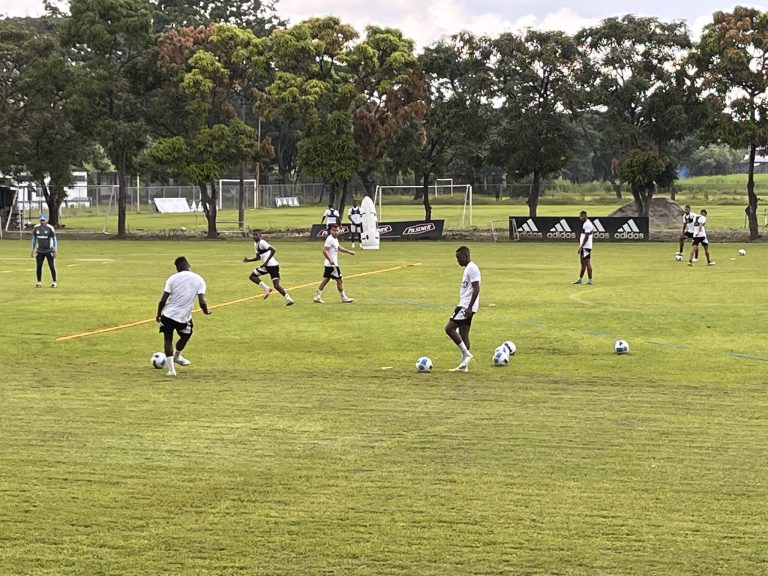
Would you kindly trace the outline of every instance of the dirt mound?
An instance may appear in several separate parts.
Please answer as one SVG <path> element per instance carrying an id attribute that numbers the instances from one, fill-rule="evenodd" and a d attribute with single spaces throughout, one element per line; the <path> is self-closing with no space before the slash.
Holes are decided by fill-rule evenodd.
<path id="1" fill-rule="evenodd" d="M 668 198 L 652 198 L 649 211 L 650 221 L 652 226 L 675 225 L 681 222 L 683 210 L 677 202 Z M 632 201 L 611 213 L 609 216 L 623 217 L 638 216 L 636 203 Z"/>

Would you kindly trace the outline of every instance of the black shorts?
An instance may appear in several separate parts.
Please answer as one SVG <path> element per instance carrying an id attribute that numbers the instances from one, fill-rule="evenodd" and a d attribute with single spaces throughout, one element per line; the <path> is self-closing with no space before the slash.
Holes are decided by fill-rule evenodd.
<path id="1" fill-rule="evenodd" d="M 339 266 L 324 266 L 324 270 L 323 277 L 326 278 L 336 280 L 341 279 L 342 275 Z"/>
<path id="2" fill-rule="evenodd" d="M 461 306 L 457 306 L 454 311 L 450 319 L 452 321 L 456 324 L 460 326 L 471 326 L 472 322 L 473 315 L 467 318 L 465 315 L 465 308 Z"/>
<path id="3" fill-rule="evenodd" d="M 191 335 L 193 331 L 193 323 L 191 319 L 187 322 L 180 322 L 161 315 L 161 319 L 159 328 L 159 332 L 172 335 L 175 330 L 180 335 Z"/>
<path id="4" fill-rule="evenodd" d="M 693 245 L 698 245 L 700 244 L 704 246 L 708 246 L 708 242 L 706 237 L 693 237 Z"/>
<path id="5" fill-rule="evenodd" d="M 263 276 L 268 274 L 271 279 L 280 279 L 280 274 L 279 265 L 277 266 L 266 266 L 268 267 L 261 266 L 255 269 L 254 269 L 253 273 L 258 276 Z"/>
<path id="6" fill-rule="evenodd" d="M 683 236 L 684 237 L 688 239 L 693 239 L 693 232 L 689 231 L 687 231 L 682 234 Z"/>
<path id="7" fill-rule="evenodd" d="M 586 260 L 591 258 L 591 253 L 592 249 L 590 248 L 582 248 L 582 250 L 581 259 Z"/>

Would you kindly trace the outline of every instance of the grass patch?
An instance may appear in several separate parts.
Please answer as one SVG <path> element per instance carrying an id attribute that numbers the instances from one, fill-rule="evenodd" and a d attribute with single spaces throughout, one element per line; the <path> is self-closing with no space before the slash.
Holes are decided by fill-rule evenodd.
<path id="1" fill-rule="evenodd" d="M 172 382 L 150 367 L 150 355 L 162 346 L 154 323 L 62 342 L 59 337 L 151 318 L 175 256 L 184 253 L 208 283 L 210 304 L 220 305 L 257 294 L 241 256 L 252 253 L 250 242 L 68 242 L 61 247 L 59 289 L 36 289 L 26 244 L 5 241 L 0 256 L 0 280 L 12 308 L 1 333 L 5 361 L 0 422 L 2 547 L 0 574 L 528 574 L 535 575 L 766 574 L 764 503 L 768 494 L 763 470 L 768 438 L 763 317 L 755 313 L 768 299 L 762 272 L 768 265 L 768 247 L 754 246 L 740 259 L 734 247 L 712 244 L 716 267 L 688 267 L 672 260 L 672 244 L 597 244 L 594 254 L 596 286 L 570 286 L 578 266 L 573 244 L 471 244 L 483 274 L 482 305 L 472 330 L 474 361 L 468 374 L 449 373 L 459 354 L 441 330 L 456 301 L 461 272 L 454 259 L 455 243 L 384 243 L 381 251 L 341 257 L 353 305 L 341 305 L 328 287 L 324 307 L 310 301 L 322 271 L 319 243 L 276 241 L 285 283 L 298 303 L 287 309 L 276 296 L 217 307 L 209 318 L 195 313 L 195 333 L 186 355 L 194 362 Z M 492 349 L 508 338 L 519 348 L 507 369 L 491 367 Z M 437 367 L 431 375 L 416 374 L 414 362 L 428 354 Z M 629 356 L 611 353 L 616 338 L 630 341 Z M 419 265 L 379 274 L 352 276 L 415 263 Z"/>

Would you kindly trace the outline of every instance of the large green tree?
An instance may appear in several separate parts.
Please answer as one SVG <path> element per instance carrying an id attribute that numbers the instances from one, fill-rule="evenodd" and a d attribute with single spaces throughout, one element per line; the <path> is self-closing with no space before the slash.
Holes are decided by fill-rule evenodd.
<path id="1" fill-rule="evenodd" d="M 706 26 L 693 58 L 703 79 L 704 87 L 712 112 L 710 128 L 712 136 L 735 147 L 748 149 L 747 212 L 751 239 L 756 239 L 759 235 L 757 216 L 758 197 L 755 191 L 754 164 L 757 150 L 768 147 L 768 13 L 753 8 L 737 7 L 731 12 L 716 12 L 711 23 Z"/>
<path id="2" fill-rule="evenodd" d="M 613 163 L 617 173 L 621 174 L 621 163 L 631 156 L 636 160 L 643 154 L 653 154 L 670 168 L 659 173 L 660 180 L 637 179 L 630 185 L 639 215 L 647 215 L 650 203 L 656 189 L 670 184 L 667 174 L 675 174 L 675 159 L 671 153 L 673 145 L 690 132 L 696 104 L 695 84 L 684 64 L 691 42 L 685 24 L 680 22 L 664 23 L 655 18 L 625 17 L 605 19 L 600 25 L 582 30 L 575 38 L 584 55 L 583 73 L 578 74 L 582 95 L 587 98 L 593 112 L 600 120 L 600 129 L 607 149 L 615 152 Z"/>
<path id="3" fill-rule="evenodd" d="M 576 91 L 573 79 L 580 62 L 575 44 L 565 33 L 530 30 L 523 36 L 507 33 L 492 42 L 494 50 L 494 73 L 497 98 L 501 100 L 502 127 L 495 148 L 499 162 L 518 178 L 532 177 L 532 184 L 527 201 L 530 216 L 536 217 L 542 179 L 556 174 L 566 167 L 576 140 L 573 120 Z"/>
<path id="4" fill-rule="evenodd" d="M 69 16 L 62 29 L 62 44 L 72 49 L 72 56 L 81 72 L 71 103 L 77 122 L 75 126 L 77 130 L 92 137 L 100 143 L 117 170 L 118 182 L 118 237 L 125 238 L 126 232 L 127 181 L 147 140 L 146 103 L 149 88 L 153 82 L 153 61 L 152 10 L 147 0 L 71 0 Z"/>
<path id="5" fill-rule="evenodd" d="M 275 28 L 282 27 L 284 23 L 277 14 L 274 1 L 265 0 L 150 0 L 154 10 L 153 20 L 155 31 L 159 33 L 176 28 L 201 26 L 208 26 L 212 24 L 227 24 L 251 31 L 259 37 L 265 37 Z"/>

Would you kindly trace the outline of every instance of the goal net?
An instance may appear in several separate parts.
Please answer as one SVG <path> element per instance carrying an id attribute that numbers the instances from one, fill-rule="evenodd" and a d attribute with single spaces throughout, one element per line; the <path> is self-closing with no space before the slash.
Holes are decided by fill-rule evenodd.
<path id="1" fill-rule="evenodd" d="M 460 219 L 460 227 L 473 226 L 473 201 L 472 186 L 468 184 L 454 184 L 451 179 L 440 179 L 428 187 L 428 193 L 435 198 L 443 198 L 447 196 L 462 198 L 463 204 Z M 408 196 L 412 197 L 423 190 L 423 186 L 407 185 L 377 185 L 375 192 L 374 202 L 377 206 L 378 218 L 379 222 L 383 221 L 382 212 L 383 197 L 387 196 L 391 198 L 402 196 Z"/>
<path id="2" fill-rule="evenodd" d="M 218 182 L 218 200 L 217 207 L 219 210 L 224 209 L 238 209 L 239 205 L 238 201 L 238 197 L 240 189 L 240 179 L 220 179 Z M 243 181 L 245 200 L 245 208 L 260 208 L 260 199 L 258 193 L 257 180 L 253 179 L 244 179 Z"/>

